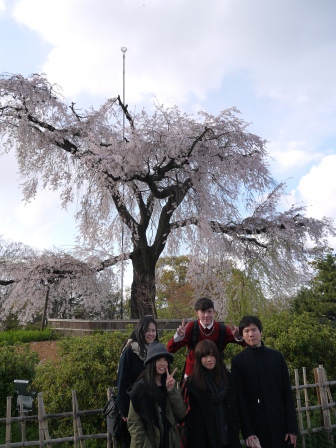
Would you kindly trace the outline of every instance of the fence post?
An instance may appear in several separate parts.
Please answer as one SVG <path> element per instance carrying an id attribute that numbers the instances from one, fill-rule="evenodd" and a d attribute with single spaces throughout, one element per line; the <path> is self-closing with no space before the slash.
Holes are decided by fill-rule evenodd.
<path id="1" fill-rule="evenodd" d="M 74 441 L 74 448 L 77 448 L 77 425 L 76 416 L 77 412 L 76 405 L 76 395 L 74 389 L 72 392 L 72 399 L 73 417 L 73 423 Z"/>
<path id="2" fill-rule="evenodd" d="M 319 365 L 318 371 L 319 373 L 319 377 L 321 380 L 320 384 L 320 389 L 322 389 L 321 397 L 321 399 L 323 395 L 322 405 L 323 411 L 323 416 L 325 428 L 328 434 L 328 437 L 332 444 L 333 446 L 333 441 L 332 428 L 330 410 L 328 406 L 329 401 L 328 400 L 328 393 L 330 393 L 329 387 L 327 385 L 327 379 L 325 371 L 323 365 Z"/>
<path id="3" fill-rule="evenodd" d="M 309 403 L 308 392 L 307 388 L 304 389 L 305 405 L 307 407 L 309 407 Z M 311 427 L 310 414 L 308 409 L 306 412 L 307 426 L 309 430 Z M 303 379 L 304 385 L 308 385 L 307 378 L 306 369 L 307 368 L 303 367 Z"/>
<path id="4" fill-rule="evenodd" d="M 42 393 L 38 393 L 38 418 L 39 438 L 39 447 L 42 448 L 44 447 L 44 422 L 45 416 L 43 402 Z"/>
<path id="5" fill-rule="evenodd" d="M 81 421 L 80 416 L 78 413 L 78 404 L 76 392 L 74 389 L 72 392 L 72 398 L 73 414 L 73 418 L 74 438 L 74 447 L 77 447 L 78 442 L 77 440 L 78 436 L 82 436 L 83 434 Z M 85 444 L 84 440 L 80 440 L 80 444 L 81 448 L 85 448 Z"/>
<path id="6" fill-rule="evenodd" d="M 7 404 L 6 423 L 6 448 L 10 448 L 11 438 L 11 405 L 12 397 L 10 396 L 8 397 L 7 398 Z"/>
<path id="7" fill-rule="evenodd" d="M 300 386 L 299 376 L 298 369 L 294 369 L 295 381 L 296 396 L 297 408 L 299 424 L 300 433 L 304 428 L 303 423 L 303 420 L 301 408 L 301 399 L 299 386 Z M 303 448 L 305 448 L 305 440 L 303 436 Z"/>
<path id="8" fill-rule="evenodd" d="M 113 448 L 114 448 L 114 444 L 112 440 L 111 434 L 110 433 L 107 428 L 107 448 L 112 448 L 112 446 L 113 444 Z M 111 396 L 111 389 L 110 386 L 107 390 L 107 400 L 108 402 Z M 112 441 L 112 444 L 111 443 Z"/>
<path id="9" fill-rule="evenodd" d="M 328 406 L 328 397 L 327 395 L 325 373 L 323 366 L 319 366 L 317 369 L 319 387 L 320 391 L 321 402 L 324 427 L 326 431 L 328 434 L 329 439 L 332 439 L 332 428 L 331 423 L 330 412 Z"/>
<path id="10" fill-rule="evenodd" d="M 23 396 L 21 395 L 18 396 L 19 404 L 19 414 L 22 419 L 20 422 L 21 436 L 22 443 L 26 441 L 26 422 L 24 417 L 23 402 Z"/>
<path id="11" fill-rule="evenodd" d="M 333 403 L 333 398 L 331 393 L 330 388 L 329 386 L 326 386 L 327 395 L 329 400 L 329 402 Z M 325 370 L 323 367 L 323 365 L 318 366 L 321 367 L 323 369 L 325 382 L 327 382 L 327 380 Z M 334 415 L 335 418 L 336 416 L 336 410 L 333 406 L 332 409 L 332 411 Z"/>
<path id="12" fill-rule="evenodd" d="M 38 397 L 38 407 L 39 411 L 41 408 L 41 415 L 43 416 L 41 424 L 42 424 L 43 431 L 44 437 L 46 440 L 50 440 L 50 438 L 48 426 L 48 422 L 46 416 L 44 405 L 43 396 L 41 392 Z M 50 448 L 52 447 L 51 443 L 47 443 L 48 448 Z"/>

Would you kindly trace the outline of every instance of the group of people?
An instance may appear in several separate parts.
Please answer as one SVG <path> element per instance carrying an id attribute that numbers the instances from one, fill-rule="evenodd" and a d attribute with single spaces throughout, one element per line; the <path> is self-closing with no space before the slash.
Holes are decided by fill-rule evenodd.
<path id="1" fill-rule="evenodd" d="M 238 326 L 225 326 L 214 320 L 214 303 L 208 298 L 200 298 L 195 303 L 197 319 L 186 324 L 184 320 L 166 346 L 158 341 L 157 322 L 149 315 L 140 320 L 124 347 L 120 358 L 117 381 L 117 401 L 124 425 L 122 441 L 122 448 L 181 448 L 178 424 L 185 429 L 185 448 L 240 448 L 240 433 L 249 448 L 275 448 L 296 447 L 298 431 L 295 408 L 287 366 L 281 353 L 265 346 L 262 340 L 262 323 L 257 316 L 244 316 Z M 181 389 L 176 388 L 175 370 L 171 371 L 174 353 L 184 346 L 189 347 Z M 228 343 L 238 343 L 245 348 L 232 359 L 230 373 L 223 363 L 222 353 Z"/>

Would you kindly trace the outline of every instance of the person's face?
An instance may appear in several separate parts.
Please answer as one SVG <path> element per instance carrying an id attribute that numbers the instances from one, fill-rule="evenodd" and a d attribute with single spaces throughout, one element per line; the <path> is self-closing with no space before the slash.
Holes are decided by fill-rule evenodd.
<path id="1" fill-rule="evenodd" d="M 250 324 L 249 326 L 244 328 L 243 331 L 242 336 L 244 340 L 249 346 L 254 347 L 260 347 L 261 345 L 261 340 L 262 334 L 259 329 L 255 324 Z"/>
<path id="2" fill-rule="evenodd" d="M 154 323 L 150 323 L 145 333 L 145 340 L 147 344 L 153 343 L 156 337 L 156 325 L 155 327 Z"/>
<path id="3" fill-rule="evenodd" d="M 214 318 L 214 309 L 212 308 L 210 308 L 204 311 L 198 309 L 196 313 L 198 318 L 204 326 L 210 325 L 213 322 Z"/>
<path id="4" fill-rule="evenodd" d="M 201 359 L 202 366 L 207 369 L 210 370 L 214 369 L 216 365 L 216 359 L 214 355 L 208 354 L 210 355 L 203 356 Z"/>
<path id="5" fill-rule="evenodd" d="M 168 362 L 166 358 L 165 357 L 161 357 L 156 360 L 156 371 L 158 375 L 162 375 L 165 373 L 168 366 Z"/>

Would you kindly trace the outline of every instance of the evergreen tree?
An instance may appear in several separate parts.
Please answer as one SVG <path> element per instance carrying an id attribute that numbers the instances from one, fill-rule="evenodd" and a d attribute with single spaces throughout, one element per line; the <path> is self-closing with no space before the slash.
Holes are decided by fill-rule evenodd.
<path id="1" fill-rule="evenodd" d="M 295 312 L 301 313 L 305 311 L 313 314 L 318 317 L 323 317 L 332 320 L 336 320 L 336 256 L 329 253 L 326 257 L 315 260 L 312 264 L 313 268 L 316 270 L 316 274 L 308 287 L 302 288 L 293 301 L 292 307 Z"/>

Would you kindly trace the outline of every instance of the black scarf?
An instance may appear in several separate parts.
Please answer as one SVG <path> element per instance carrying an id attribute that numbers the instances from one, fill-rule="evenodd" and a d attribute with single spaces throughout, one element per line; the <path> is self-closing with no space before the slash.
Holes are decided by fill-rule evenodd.
<path id="1" fill-rule="evenodd" d="M 159 386 L 158 388 L 159 392 L 159 398 L 158 403 L 163 429 L 163 434 L 161 434 L 161 437 L 160 448 L 169 448 L 169 430 L 171 425 L 166 416 L 167 410 L 167 393 L 163 386 Z"/>
<path id="2" fill-rule="evenodd" d="M 228 424 L 225 411 L 224 404 L 224 400 L 226 396 L 227 392 L 227 386 L 224 380 L 221 381 L 220 387 L 217 386 L 209 370 L 204 369 L 204 373 L 210 398 L 214 412 L 216 430 L 217 432 L 217 440 L 220 441 L 220 446 L 229 445 L 228 434 Z"/>

